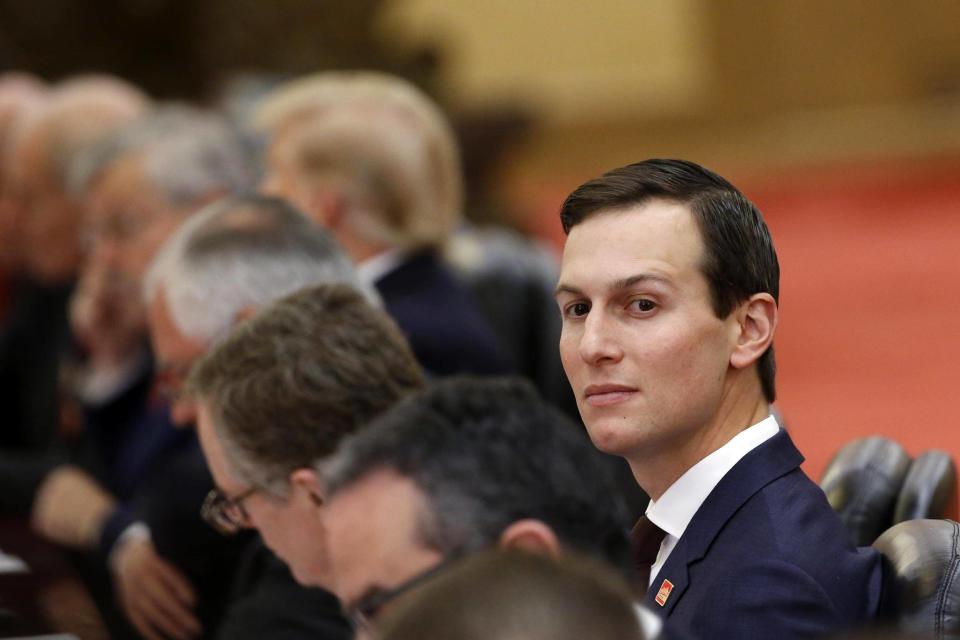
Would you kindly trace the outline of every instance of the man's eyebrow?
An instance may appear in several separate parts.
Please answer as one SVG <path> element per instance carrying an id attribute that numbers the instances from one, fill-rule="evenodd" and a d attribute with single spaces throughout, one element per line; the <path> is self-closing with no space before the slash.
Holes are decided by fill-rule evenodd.
<path id="1" fill-rule="evenodd" d="M 554 292 L 554 298 L 561 294 L 566 293 L 573 295 L 582 295 L 582 291 L 580 289 L 570 285 L 567 285 L 563 283 L 559 283 L 556 288 Z"/>
<path id="2" fill-rule="evenodd" d="M 614 291 L 625 289 L 640 283 L 651 282 L 660 283 L 672 287 L 673 283 L 668 277 L 654 273 L 642 273 L 626 278 L 614 281 L 609 288 Z"/>
<path id="3" fill-rule="evenodd" d="M 660 283 L 667 286 L 673 287 L 673 283 L 668 277 L 654 273 L 644 273 L 620 279 L 614 281 L 607 287 L 609 291 L 617 291 L 628 288 L 637 284 L 645 282 L 651 282 Z M 559 283 L 555 290 L 554 295 L 556 297 L 563 293 L 579 296 L 583 295 L 583 291 L 575 286 Z"/>

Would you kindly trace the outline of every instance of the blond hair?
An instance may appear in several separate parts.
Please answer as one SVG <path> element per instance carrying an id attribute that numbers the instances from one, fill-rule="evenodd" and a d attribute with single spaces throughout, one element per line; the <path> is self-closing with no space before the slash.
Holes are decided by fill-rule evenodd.
<path id="1" fill-rule="evenodd" d="M 255 111 L 253 125 L 276 140 L 290 141 L 293 161 L 298 169 L 323 168 L 360 179 L 360 187 L 388 206 L 378 220 L 362 222 L 375 238 L 399 246 L 435 245 L 442 243 L 460 220 L 463 203 L 463 180 L 459 152 L 453 130 L 440 108 L 418 88 L 403 79 L 383 73 L 363 72 L 324 72 L 292 81 L 267 96 Z"/>

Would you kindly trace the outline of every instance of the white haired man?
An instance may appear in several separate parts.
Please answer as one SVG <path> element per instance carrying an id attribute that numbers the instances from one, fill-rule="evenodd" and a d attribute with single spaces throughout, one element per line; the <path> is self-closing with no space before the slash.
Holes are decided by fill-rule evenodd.
<path id="1" fill-rule="evenodd" d="M 358 264 L 361 276 L 381 294 L 385 308 L 408 338 L 421 365 L 434 376 L 460 373 L 495 374 L 512 371 L 513 363 L 470 296 L 438 257 L 438 250 L 460 221 L 463 187 L 457 146 L 451 128 L 438 107 L 418 89 L 400 78 L 373 72 L 329 72 L 294 81 L 268 96 L 257 111 L 255 124 L 269 135 L 268 174 L 262 189 L 291 200 L 313 219 L 325 226 Z"/>
<path id="2" fill-rule="evenodd" d="M 5 152 L 7 191 L 18 220 L 19 263 L 23 277 L 13 300 L 0 345 L 0 378 L 5 381 L 0 390 L 0 404 L 5 410 L 4 439 L 11 449 L 34 452 L 45 450 L 59 428 L 58 375 L 60 360 L 68 347 L 67 303 L 83 257 L 80 239 L 82 202 L 67 192 L 67 169 L 83 149 L 144 113 L 149 103 L 136 88 L 110 76 L 82 76 L 57 85 L 25 118 L 19 119 Z"/>
<path id="3" fill-rule="evenodd" d="M 183 392 L 183 382 L 195 359 L 228 335 L 236 322 L 258 308 L 306 286 L 328 283 L 345 285 L 364 290 L 349 259 L 327 233 L 281 200 L 260 196 L 242 196 L 215 203 L 182 225 L 166 243 L 149 268 L 145 289 L 149 327 L 158 376 L 171 403 L 172 420 L 185 426 L 196 419 L 194 400 Z M 210 556 L 220 552 L 226 543 L 200 519 L 200 507 L 213 485 L 195 439 L 192 448 L 169 466 L 167 475 L 154 485 L 149 506 L 140 512 L 143 527 L 132 529 L 115 555 L 113 563 L 124 608 L 139 632 L 147 638 L 196 636 L 200 632 L 195 587 L 184 571 L 193 569 L 194 576 L 210 575 Z M 241 595 L 230 603 L 216 634 L 224 638 L 258 637 L 256 630 L 272 624 L 271 637 L 303 637 L 348 637 L 349 627 L 340 615 L 336 599 L 323 590 L 306 590 L 295 583 L 285 566 L 257 543 L 241 565 L 255 568 L 233 590 Z M 277 598 L 310 602 L 293 611 L 275 608 Z M 140 577 L 145 573 L 156 578 L 147 582 Z M 323 636 L 334 627 L 340 635 Z M 205 624 L 204 634 L 215 632 Z"/>

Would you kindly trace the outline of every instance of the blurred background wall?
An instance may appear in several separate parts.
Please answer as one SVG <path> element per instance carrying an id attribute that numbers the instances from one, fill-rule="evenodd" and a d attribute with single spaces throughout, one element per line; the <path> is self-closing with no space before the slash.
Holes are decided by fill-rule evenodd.
<path id="1" fill-rule="evenodd" d="M 104 0 L 0 0 L 0 68 L 29 70 L 52 80 L 83 71 L 108 70 L 139 83 L 155 96 L 211 101 L 244 95 L 281 78 L 329 68 L 380 68 L 410 77 L 447 106 L 463 142 L 474 219 L 509 223 L 561 249 L 563 239 L 555 215 L 564 195 L 580 182 L 614 166 L 655 155 L 696 159 L 734 181 L 764 210 L 778 244 L 783 270 L 783 322 L 777 344 L 780 367 L 780 405 L 816 476 L 840 444 L 857 435 L 881 433 L 898 437 L 914 454 L 929 446 L 960 452 L 953 399 L 960 381 L 960 118 L 960 3 L 947 1 L 839 0 L 772 1 L 730 0 L 673 0 L 669 2 L 547 0 Z"/>

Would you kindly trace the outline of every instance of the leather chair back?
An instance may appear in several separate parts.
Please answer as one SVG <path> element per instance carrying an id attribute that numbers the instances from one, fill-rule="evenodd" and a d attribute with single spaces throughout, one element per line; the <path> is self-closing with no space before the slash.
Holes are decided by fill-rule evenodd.
<path id="1" fill-rule="evenodd" d="M 859 546 L 869 546 L 891 523 L 896 502 L 911 463 L 910 457 L 900 445 L 891 439 L 879 436 L 872 436 L 852 441 L 846 445 L 836 454 L 827 467 L 820 482 L 829 502 L 851 533 L 854 541 Z"/>
<path id="2" fill-rule="evenodd" d="M 952 458 L 947 452 L 936 450 L 930 450 L 917 457 L 910 466 L 896 503 L 893 516 L 893 524 L 914 519 L 934 519 L 948 517 L 956 518 L 957 484 L 957 470 Z"/>
<path id="3" fill-rule="evenodd" d="M 938 639 L 960 639 L 960 524 L 953 520 L 908 520 L 892 527 L 881 535 L 873 546 L 882 553 L 886 561 L 885 587 L 888 612 L 891 620 L 901 631 L 926 634 Z"/>

